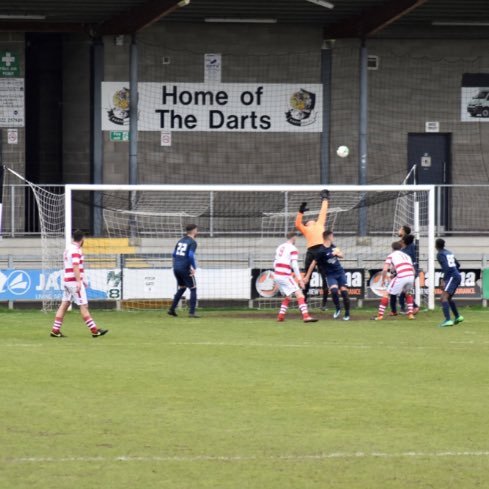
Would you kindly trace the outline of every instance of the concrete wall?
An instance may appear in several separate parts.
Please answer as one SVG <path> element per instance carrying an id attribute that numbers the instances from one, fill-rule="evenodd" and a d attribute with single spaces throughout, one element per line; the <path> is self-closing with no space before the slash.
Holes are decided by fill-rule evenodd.
<path id="1" fill-rule="evenodd" d="M 478 41 L 421 40 L 368 40 L 368 53 L 380 56 L 380 70 L 369 72 L 369 182 L 399 183 L 406 173 L 407 136 L 408 132 L 424 132 L 426 121 L 440 121 L 440 131 L 453 133 L 453 183 L 480 183 L 480 175 L 488 176 L 485 154 L 489 148 L 486 123 L 460 123 L 460 88 L 462 73 L 489 71 L 489 62 L 486 47 Z M 138 36 L 141 81 L 203 81 L 203 53 L 218 52 L 223 54 L 223 81 L 320 82 L 321 31 L 318 27 L 296 26 L 223 26 L 166 24 L 162 23 L 145 31 Z M 158 133 L 141 132 L 139 136 L 140 168 L 140 181 L 150 183 L 317 183 L 319 179 L 319 139 L 318 135 L 226 133 L 193 134 L 188 132 L 175 133 L 172 148 L 160 148 Z M 343 184 L 357 183 L 358 140 L 359 68 L 359 41 L 337 41 L 333 49 L 331 160 L 330 182 Z M 105 147 L 106 180 L 115 183 L 125 179 L 127 168 L 127 144 L 107 143 Z M 128 46 L 114 46 L 113 42 L 106 42 L 106 80 L 128 79 Z M 341 144 L 347 144 L 353 152 L 347 160 L 338 158 L 333 150 Z M 171 58 L 171 64 L 161 66 L 163 56 Z"/>
<path id="2" fill-rule="evenodd" d="M 91 178 L 90 167 L 90 156 L 91 152 L 90 143 L 91 139 L 90 100 L 91 83 L 90 78 L 90 41 L 86 36 L 78 35 L 65 35 L 63 42 L 63 119 L 64 123 L 63 134 L 63 177 L 64 183 L 89 183 Z"/>
<path id="3" fill-rule="evenodd" d="M 407 136 L 409 132 L 425 132 L 425 121 L 440 121 L 440 132 L 452 133 L 453 143 L 452 152 L 453 162 L 452 175 L 453 183 L 467 184 L 484 183 L 488 182 L 489 124 L 482 122 L 461 122 L 461 82 L 463 73 L 489 73 L 489 56 L 486 43 L 478 41 L 453 40 L 368 40 L 368 54 L 380 56 L 380 68 L 376 71 L 369 71 L 369 163 L 368 180 L 372 183 L 400 183 L 406 173 L 407 163 Z M 351 166 L 334 155 L 332 178 L 333 183 L 355 183 L 357 175 L 355 165 L 358 160 L 358 117 L 356 113 L 358 101 L 358 71 L 359 46 L 357 41 L 344 41 L 335 43 L 334 52 L 332 147 L 352 141 Z"/>
<path id="4" fill-rule="evenodd" d="M 488 176 L 489 124 L 460 122 L 460 81 L 464 72 L 489 72 L 489 56 L 485 45 L 479 41 L 419 40 L 368 40 L 368 52 L 380 56 L 380 70 L 369 72 L 369 182 L 398 183 L 406 168 L 407 132 L 423 132 L 426 120 L 440 121 L 440 131 L 453 133 L 453 183 L 479 183 Z M 292 26 L 217 26 L 160 23 L 138 35 L 141 81 L 203 81 L 203 53 L 220 52 L 228 55 L 223 70 L 223 81 L 319 82 L 321 31 L 318 27 Z M 175 138 L 175 147 L 170 151 L 159 146 L 159 134 L 140 133 L 141 181 L 164 183 L 194 183 L 221 178 L 242 181 L 254 175 L 253 180 L 266 183 L 275 180 L 277 172 L 251 161 L 239 161 L 241 152 L 252 146 L 254 152 L 285 157 L 298 154 L 289 143 L 290 135 L 206 134 L 193 139 L 190 134 L 182 133 Z M 63 178 L 65 182 L 89 182 L 90 176 L 90 40 L 83 36 L 65 35 L 63 41 Z M 337 42 L 333 49 L 333 94 L 331 144 L 333 150 L 340 144 L 348 144 L 352 153 L 347 160 L 339 159 L 332 150 L 331 183 L 357 183 L 359 43 L 353 40 Z M 128 143 L 111 143 L 104 133 L 104 171 L 106 184 L 127 182 Z M 111 36 L 105 39 L 105 81 L 127 80 L 129 76 L 129 39 L 126 35 L 124 46 L 116 46 Z M 305 147 L 312 147 L 304 155 L 309 161 L 296 161 L 293 176 L 280 175 L 291 183 L 318 183 L 318 136 L 306 136 Z M 4 159 L 9 165 L 24 173 L 24 129 L 20 128 L 18 146 L 6 145 L 6 131 L 2 130 Z M 24 35 L 0 33 L 0 49 L 11 49 L 21 56 L 21 70 L 23 74 Z M 228 153 L 212 155 L 212 147 L 228 145 Z M 168 65 L 157 65 L 165 55 L 173 61 Z M 182 171 L 182 163 L 190 165 L 190 170 Z M 209 165 L 216 165 L 215 172 Z"/>
<path id="5" fill-rule="evenodd" d="M 210 26 L 206 24 L 167 24 L 161 23 L 138 35 L 140 66 L 139 81 L 159 81 L 204 82 L 204 54 L 215 52 L 223 55 L 222 82 L 318 83 L 320 79 L 321 31 L 320 27 L 274 25 L 270 26 L 242 25 Z M 160 147 L 160 132 L 139 132 L 139 183 L 275 183 L 317 183 L 319 176 L 319 134 L 279 134 L 249 133 L 174 132 L 172 147 Z M 107 182 L 118 183 L 127 179 L 127 143 L 108 143 L 106 136 L 104 149 L 105 163 L 105 178 Z M 108 37 L 105 41 L 106 63 L 106 80 L 128 80 L 128 45 L 116 46 Z M 170 64 L 162 64 L 162 57 L 170 58 Z M 309 166 L 311 157 L 315 163 Z"/>
<path id="6" fill-rule="evenodd" d="M 460 122 L 460 86 L 463 72 L 489 73 L 489 59 L 486 43 L 475 40 L 429 40 L 378 39 L 367 41 L 368 53 L 380 57 L 380 70 L 369 72 L 369 129 L 368 182 L 373 183 L 400 183 L 405 175 L 407 166 L 407 133 L 424 131 L 425 121 L 440 121 L 440 131 L 451 133 L 453 138 L 453 183 L 487 183 L 489 179 L 489 122 Z M 203 82 L 204 53 L 215 52 L 223 54 L 223 82 L 319 83 L 322 34 L 320 27 L 300 25 L 221 25 L 162 23 L 147 29 L 137 36 L 141 81 Z M 139 183 L 277 183 L 318 184 L 319 180 L 320 134 L 215 133 L 174 132 L 172 147 L 160 147 L 159 132 L 139 132 Z M 90 40 L 84 36 L 64 35 L 63 40 L 63 183 L 91 182 Z M 336 41 L 333 48 L 330 183 L 351 184 L 358 182 L 359 41 L 355 40 Z M 489 229 L 483 221 L 489 198 L 485 191 L 454 191 L 453 222 L 458 229 L 473 228 L 475 220 L 482 229 Z M 128 142 L 110 142 L 108 132 L 103 134 L 104 183 L 126 183 L 128 179 Z M 129 79 L 129 36 L 120 47 L 111 36 L 104 38 L 105 59 L 104 76 L 106 81 L 125 81 Z M 2 134 L 5 163 L 23 173 L 25 168 L 25 130 L 20 128 L 18 146 L 6 145 L 6 130 Z M 20 54 L 23 74 L 24 35 L 20 34 L 0 34 L 0 50 L 10 49 Z M 352 152 L 348 158 L 340 159 L 333 150 L 341 144 L 347 144 Z M 162 64 L 162 57 L 170 58 L 170 64 Z"/>

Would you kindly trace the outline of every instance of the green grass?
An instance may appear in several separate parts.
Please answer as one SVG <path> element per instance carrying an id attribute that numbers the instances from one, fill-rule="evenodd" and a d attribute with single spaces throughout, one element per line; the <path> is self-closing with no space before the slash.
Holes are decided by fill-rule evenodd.
<path id="1" fill-rule="evenodd" d="M 329 319 L 330 314 L 320 312 L 321 322 L 305 325 L 294 314 L 282 325 L 274 321 L 275 314 L 243 314 L 233 311 L 207 313 L 202 319 L 172 318 L 161 312 L 133 313 L 93 311 L 99 327 L 110 328 L 108 336 L 92 339 L 77 312 L 69 313 L 63 329 L 68 338 L 49 338 L 52 317 L 35 311 L 0 313 L 0 488 L 4 489 L 126 489 L 235 489 L 311 489 L 486 488 L 489 469 L 489 311 L 468 309 L 462 311 L 467 321 L 453 328 L 437 329 L 442 313 L 420 313 L 415 321 L 400 318 L 379 323 L 367 320 L 371 313 L 354 311 L 354 320 L 349 323 Z"/>

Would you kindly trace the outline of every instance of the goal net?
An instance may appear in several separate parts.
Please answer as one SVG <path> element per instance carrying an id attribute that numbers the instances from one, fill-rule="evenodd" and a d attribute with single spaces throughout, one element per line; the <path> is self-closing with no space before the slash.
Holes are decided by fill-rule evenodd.
<path id="1" fill-rule="evenodd" d="M 281 186 L 141 185 L 137 186 L 89 185 L 67 185 L 65 199 L 66 215 L 65 230 L 90 226 L 90 219 L 95 193 L 99 194 L 99 235 L 87 238 L 84 250 L 90 285 L 89 299 L 104 301 L 122 309 L 163 308 L 168 306 L 176 290 L 176 283 L 172 271 L 172 253 L 176 242 L 184 233 L 186 224 L 194 223 L 198 226 L 197 273 L 199 307 L 229 307 L 233 306 L 261 308 L 275 307 L 280 296 L 273 283 L 272 266 L 276 247 L 283 242 L 288 231 L 292 231 L 300 203 L 308 202 L 309 211 L 305 213 L 304 220 L 316 219 L 321 205 L 320 186 Z M 431 187 L 400 185 L 396 186 L 332 186 L 326 227 L 334 230 L 336 243 L 345 253 L 343 264 L 346 270 L 352 297 L 361 303 L 365 300 L 377 298 L 380 293 L 374 279 L 390 249 L 395 218 L 417 230 L 420 249 L 420 267 L 427 272 L 433 267 L 433 258 L 427 251 L 434 238 L 429 202 Z M 402 202 L 409 198 L 414 202 L 424 201 L 418 208 L 419 226 L 398 210 L 411 207 Z M 320 274 L 314 274 L 311 283 L 311 307 L 319 306 L 322 291 Z M 304 238 L 300 237 L 297 243 L 303 264 L 306 248 Z"/>
<path id="2" fill-rule="evenodd" d="M 53 310 L 62 295 L 63 261 L 63 253 L 66 241 L 65 236 L 66 221 L 65 216 L 65 195 L 61 192 L 57 193 L 50 191 L 27 180 L 20 174 L 9 168 L 5 167 L 11 176 L 24 182 L 34 198 L 37 207 L 41 240 L 41 274 L 44 278 L 37 293 L 37 297 L 42 303 L 43 312 Z M 17 205 L 14 201 L 9 203 L 11 207 Z"/>
<path id="3" fill-rule="evenodd" d="M 302 202 L 307 202 L 309 210 L 302 216 L 304 220 L 316 219 L 321 205 L 320 186 L 129 185 L 66 185 L 64 194 L 55 194 L 27 181 L 34 194 L 38 207 L 41 232 L 42 266 L 45 287 L 40 293 L 44 310 L 52 310 L 62 296 L 62 255 L 74 229 L 83 229 L 90 236 L 85 240 L 84 251 L 89 286 L 88 298 L 106 307 L 126 309 L 161 309 L 168 306 L 176 290 L 176 284 L 172 269 L 172 253 L 177 240 L 184 234 L 186 225 L 192 223 L 198 225 L 197 274 L 199 307 L 241 307 L 264 308 L 276 307 L 280 295 L 273 281 L 272 268 L 276 247 L 285 241 L 287 232 L 294 229 L 297 212 Z M 376 299 L 382 292 L 376 278 L 393 240 L 392 230 L 406 223 L 417 232 L 421 268 L 426 277 L 433 276 L 434 266 L 432 249 L 434 241 L 434 189 L 429 186 L 398 185 L 394 186 L 331 186 L 326 228 L 334 230 L 336 245 L 342 249 L 345 257 L 342 262 L 346 270 L 351 296 L 360 306 L 365 300 Z M 311 280 L 310 303 L 312 308 L 321 305 L 322 283 L 318 273 L 314 273 Z M 301 265 L 305 256 L 306 244 L 302 236 L 297 241 Z M 434 307 L 433 288 L 426 279 L 428 306 Z"/>

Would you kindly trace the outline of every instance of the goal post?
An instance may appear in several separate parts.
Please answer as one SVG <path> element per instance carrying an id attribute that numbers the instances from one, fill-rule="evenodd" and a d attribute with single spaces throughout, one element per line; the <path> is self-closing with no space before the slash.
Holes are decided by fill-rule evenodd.
<path id="1" fill-rule="evenodd" d="M 403 196 L 414 195 L 416 222 L 404 222 L 412 225 L 418 235 L 423 272 L 428 279 L 425 288 L 428 309 L 435 309 L 434 285 L 435 197 L 434 186 L 426 185 L 160 185 L 67 184 L 65 188 L 64 203 L 65 216 L 64 231 L 66 244 L 70 244 L 72 231 L 77 225 L 79 214 L 77 193 L 102 193 L 102 204 L 104 215 L 103 235 L 99 240 L 101 245 L 112 247 L 95 251 L 99 265 L 113 279 L 122 283 L 120 292 L 114 292 L 114 299 L 126 297 L 133 301 L 146 300 L 146 295 L 137 290 L 129 291 L 131 284 L 137 288 L 138 279 L 135 269 L 143 270 L 149 278 L 143 283 L 148 297 L 158 298 L 157 304 L 169 299 L 168 293 L 158 295 L 156 281 L 163 280 L 170 288 L 175 286 L 171 272 L 171 252 L 186 223 L 195 222 L 201 230 L 196 260 L 203 260 L 203 276 L 198 280 L 200 297 L 206 297 L 206 289 L 216 288 L 214 294 L 207 294 L 209 302 L 219 298 L 231 300 L 242 295 L 249 284 L 251 270 L 271 268 L 274 249 L 293 226 L 299 203 L 308 200 L 311 211 L 304 217 L 314 219 L 320 207 L 319 192 L 326 187 L 331 193 L 327 227 L 334 227 L 336 240 L 351 262 L 374 269 L 381 266 L 381 261 L 390 251 L 396 204 Z M 117 239 L 126 239 L 122 264 L 106 257 L 117 251 Z M 359 215 L 366 215 L 369 222 L 367 237 L 357 236 Z M 151 270 L 165 269 L 164 279 L 152 276 Z M 301 239 L 298 243 L 301 259 L 305 256 L 305 242 Z M 137 246 L 144 241 L 147 245 L 144 250 Z"/>

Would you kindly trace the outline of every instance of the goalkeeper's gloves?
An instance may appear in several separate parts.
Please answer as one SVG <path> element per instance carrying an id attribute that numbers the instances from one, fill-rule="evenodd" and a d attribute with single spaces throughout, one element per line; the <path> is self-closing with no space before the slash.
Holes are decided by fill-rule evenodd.
<path id="1" fill-rule="evenodd" d="M 320 196 L 322 200 L 329 200 L 330 196 L 330 192 L 326 189 L 324 189 L 320 192 Z"/>
<path id="2" fill-rule="evenodd" d="M 307 202 L 303 202 L 300 206 L 299 211 L 299 213 L 303 213 L 308 211 L 309 209 L 307 207 Z"/>

